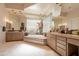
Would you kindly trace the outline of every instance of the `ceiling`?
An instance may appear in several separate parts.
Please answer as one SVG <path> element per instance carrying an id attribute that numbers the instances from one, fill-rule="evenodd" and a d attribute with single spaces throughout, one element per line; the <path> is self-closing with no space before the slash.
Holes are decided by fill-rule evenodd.
<path id="1" fill-rule="evenodd" d="M 60 6 L 59 6 L 54 3 L 38 3 L 40 4 L 36 4 L 31 6 L 24 9 L 25 13 L 30 13 L 37 14 L 50 15 L 51 13 L 56 16 L 58 16 L 60 14 L 61 10 L 60 11 Z"/>
<path id="2" fill-rule="evenodd" d="M 62 16 L 73 17 L 78 17 L 79 13 L 79 3 L 63 3 L 62 5 L 61 3 L 62 11 L 61 12 Z"/>
<path id="3" fill-rule="evenodd" d="M 67 16 L 67 17 L 73 17 L 74 16 L 74 17 L 79 15 L 79 3 L 38 3 L 38 4 L 35 4 L 35 3 L 7 3 L 5 4 L 6 8 L 10 8 L 10 9 L 18 9 L 18 10 L 23 10 L 25 14 L 26 13 L 26 14 L 33 14 L 34 15 L 35 14 L 35 15 L 41 15 L 42 14 L 42 15 L 49 15 L 51 12 L 53 16 L 59 16 L 60 15 L 66 17 Z M 17 11 L 17 14 L 19 12 L 19 14 L 22 14 L 20 11 Z M 16 11 L 16 10 L 15 11 Z M 16 12 L 15 13 L 16 13 Z"/>
<path id="4" fill-rule="evenodd" d="M 25 9 L 23 8 L 26 8 L 34 4 L 35 3 L 5 3 L 6 8 L 16 9 L 23 10 Z"/>

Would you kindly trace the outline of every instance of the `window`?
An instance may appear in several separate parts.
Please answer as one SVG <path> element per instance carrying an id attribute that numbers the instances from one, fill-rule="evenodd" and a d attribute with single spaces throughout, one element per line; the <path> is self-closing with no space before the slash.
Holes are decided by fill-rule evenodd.
<path id="1" fill-rule="evenodd" d="M 38 31 L 38 23 L 42 20 L 32 19 L 27 19 L 27 32 L 30 33 L 37 33 Z"/>

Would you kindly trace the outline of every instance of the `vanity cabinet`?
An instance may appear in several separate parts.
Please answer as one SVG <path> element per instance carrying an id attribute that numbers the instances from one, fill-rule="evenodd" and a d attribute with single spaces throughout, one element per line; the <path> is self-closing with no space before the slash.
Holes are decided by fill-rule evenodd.
<path id="1" fill-rule="evenodd" d="M 50 33 L 49 35 L 48 33 L 48 37 L 47 41 L 48 45 L 56 51 L 61 55 L 65 55 L 63 56 L 67 55 L 66 51 L 67 53 L 67 41 L 65 37 L 54 35 Z"/>
<path id="2" fill-rule="evenodd" d="M 14 32 L 6 32 L 6 40 L 7 42 L 12 41 L 22 41 L 24 37 L 24 33 L 22 32 L 16 32 L 12 31 Z"/>
<path id="3" fill-rule="evenodd" d="M 77 56 L 78 54 L 79 56 L 79 36 L 77 35 L 65 34 L 54 32 L 50 33 L 49 33 L 47 37 L 47 44 L 52 48 L 58 53 L 63 56 L 70 56 L 73 55 L 71 56 L 75 55 Z"/>

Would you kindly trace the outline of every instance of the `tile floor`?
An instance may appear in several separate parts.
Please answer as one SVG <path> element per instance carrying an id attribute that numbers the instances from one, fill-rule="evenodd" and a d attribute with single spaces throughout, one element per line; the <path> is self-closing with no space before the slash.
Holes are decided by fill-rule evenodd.
<path id="1" fill-rule="evenodd" d="M 0 45 L 0 56 L 59 56 L 59 55 L 47 46 L 43 45 L 35 44 L 36 43 L 31 43 L 20 41 L 15 41 L 13 42 L 8 42 L 2 45 Z"/>

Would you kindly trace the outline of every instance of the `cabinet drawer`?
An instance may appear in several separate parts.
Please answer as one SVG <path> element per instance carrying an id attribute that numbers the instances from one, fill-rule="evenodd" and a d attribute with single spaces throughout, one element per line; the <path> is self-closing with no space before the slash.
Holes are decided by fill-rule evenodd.
<path id="1" fill-rule="evenodd" d="M 67 42 L 75 45 L 79 46 L 79 40 L 75 39 L 67 39 Z"/>
<path id="2" fill-rule="evenodd" d="M 57 36 L 58 41 L 59 40 L 63 40 L 62 41 L 66 42 L 66 38 L 65 37 Z"/>
<path id="3" fill-rule="evenodd" d="M 54 40 L 50 41 L 52 40 L 48 40 L 47 43 L 51 48 L 56 49 L 56 41 Z"/>
<path id="4" fill-rule="evenodd" d="M 66 56 L 66 50 L 64 50 L 59 47 L 57 47 L 57 52 L 62 55 L 65 56 Z"/>
<path id="5" fill-rule="evenodd" d="M 57 47 L 59 47 L 63 49 L 64 50 L 66 50 L 66 46 L 63 45 L 59 43 L 57 43 Z"/>
<path id="6" fill-rule="evenodd" d="M 61 44 L 66 46 L 66 42 L 65 42 L 61 40 L 57 40 L 57 42 Z"/>

